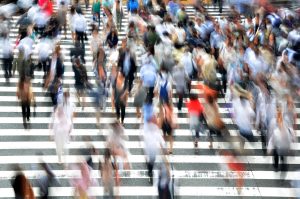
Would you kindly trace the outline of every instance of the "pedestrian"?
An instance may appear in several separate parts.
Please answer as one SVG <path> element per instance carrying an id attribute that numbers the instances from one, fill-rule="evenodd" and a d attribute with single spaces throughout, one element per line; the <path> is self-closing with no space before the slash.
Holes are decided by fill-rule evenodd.
<path id="1" fill-rule="evenodd" d="M 79 105 L 80 106 L 81 106 L 83 110 L 86 105 L 85 101 L 86 89 L 91 89 L 91 86 L 89 82 L 88 81 L 87 71 L 85 67 L 81 62 L 79 58 L 75 58 L 74 62 L 73 63 L 73 70 L 75 79 L 75 83 L 76 93 Z M 81 100 L 82 97 L 82 102 Z"/>
<path id="2" fill-rule="evenodd" d="M 144 149 L 146 157 L 146 161 L 148 172 L 148 173 L 150 184 L 153 184 L 153 171 L 157 157 L 157 156 L 161 154 L 161 149 L 165 149 L 165 142 L 160 132 L 160 128 L 158 127 L 156 117 L 152 116 L 153 117 L 149 117 L 148 121 L 144 124 L 143 136 L 144 144 L 145 142 Z"/>
<path id="3" fill-rule="evenodd" d="M 66 163 L 66 155 L 68 155 L 67 143 L 69 142 L 69 138 L 72 128 L 72 121 L 64 110 L 64 108 L 62 104 L 58 105 L 54 112 L 53 112 L 50 124 L 49 123 L 49 128 L 51 133 L 50 135 L 50 139 L 54 139 L 56 146 L 56 152 L 58 156 L 58 160 L 59 164 Z M 65 156 L 63 161 L 62 158 L 63 154 Z"/>
<path id="4" fill-rule="evenodd" d="M 12 181 L 12 186 L 14 191 L 15 197 L 17 199 L 25 199 L 23 198 L 30 199 L 35 199 L 34 193 L 31 185 L 29 181 L 24 174 L 25 173 L 19 172 L 18 172 Z"/>
<path id="5" fill-rule="evenodd" d="M 118 66 L 123 74 L 125 78 L 125 81 L 128 87 L 128 92 L 130 93 L 131 91 L 134 79 L 134 76 L 136 72 L 137 68 L 134 57 L 133 56 L 131 52 L 129 47 L 127 47 L 125 52 L 119 55 Z"/>
<path id="6" fill-rule="evenodd" d="M 32 89 L 30 81 L 31 80 L 27 77 L 21 77 L 17 87 L 17 92 L 16 94 L 21 103 L 22 113 L 23 121 L 23 125 L 26 130 L 28 128 L 28 124 L 30 121 L 30 114 L 31 116 L 30 108 L 31 104 L 35 99 Z"/>
<path id="7" fill-rule="evenodd" d="M 9 35 L 8 33 L 4 33 L 3 37 L 2 46 L 2 59 L 3 63 L 4 77 L 8 80 L 11 76 L 12 78 L 12 70 L 13 54 L 13 50 L 10 43 Z"/>
<path id="8" fill-rule="evenodd" d="M 169 154 L 173 154 L 173 150 L 174 134 L 174 130 L 178 127 L 176 123 L 176 118 L 173 117 L 175 117 L 173 114 L 173 108 L 171 104 L 163 103 L 161 107 L 160 114 L 159 124 L 162 130 L 164 139 L 165 141 L 169 141 L 170 146 L 168 152 Z"/>
<path id="9" fill-rule="evenodd" d="M 101 10 L 101 4 L 100 0 L 93 0 L 92 9 L 93 21 L 97 23 L 98 23 L 98 27 L 100 27 L 100 18 L 101 12 L 100 14 Z"/>
<path id="10" fill-rule="evenodd" d="M 183 99 L 185 96 L 187 92 L 187 87 L 188 83 L 190 80 L 182 64 L 178 63 L 173 70 L 173 75 L 172 73 L 173 78 L 172 78 L 175 85 L 176 91 L 177 96 L 178 96 L 177 108 L 180 112 L 181 111 L 183 104 Z"/>
<path id="11" fill-rule="evenodd" d="M 190 94 L 189 100 L 186 104 L 186 106 L 188 109 L 190 125 L 190 129 L 192 133 L 194 140 L 194 147 L 197 148 L 200 137 L 200 133 L 204 133 L 204 127 L 203 123 L 204 117 L 204 108 L 200 101 L 199 102 L 197 94 Z"/>
<path id="12" fill-rule="evenodd" d="M 99 163 L 99 168 L 102 180 L 102 184 L 104 188 L 104 197 L 102 197 L 106 199 L 110 199 L 114 198 L 114 189 L 113 189 L 115 184 L 119 184 L 114 182 L 114 176 L 117 178 L 117 176 L 115 176 L 116 170 L 116 169 L 111 158 L 111 154 L 110 149 L 106 148 L 104 152 L 104 161 Z M 116 179 L 116 181 L 117 181 L 120 179 Z"/>
<path id="13" fill-rule="evenodd" d="M 273 126 L 268 145 L 268 152 L 269 154 L 273 154 L 273 165 L 274 169 L 276 172 L 280 170 L 280 171 L 287 172 L 288 170 L 288 166 L 286 163 L 286 156 L 289 155 L 289 154 L 291 147 L 292 142 L 295 140 L 295 136 L 288 126 L 284 120 L 282 110 L 282 104 L 278 103 L 280 104 L 277 104 L 277 109 L 276 118 L 274 118 L 272 123 L 270 124 Z M 279 158 L 281 162 L 280 169 L 279 167 Z"/>
<path id="14" fill-rule="evenodd" d="M 77 8 L 76 11 L 77 15 L 75 19 L 74 20 L 74 28 L 76 35 L 76 40 L 81 42 L 82 47 L 84 47 L 85 43 L 84 45 L 84 36 L 85 32 L 87 29 L 86 19 L 85 18 L 82 12 L 81 8 Z"/>
<path id="15" fill-rule="evenodd" d="M 124 125 L 125 111 L 127 105 L 128 93 L 129 95 L 128 89 L 128 85 L 125 80 L 125 78 L 121 72 L 119 72 L 114 83 L 113 82 L 112 101 L 114 102 L 114 106 L 116 110 L 117 120 L 121 122 L 122 125 Z"/>

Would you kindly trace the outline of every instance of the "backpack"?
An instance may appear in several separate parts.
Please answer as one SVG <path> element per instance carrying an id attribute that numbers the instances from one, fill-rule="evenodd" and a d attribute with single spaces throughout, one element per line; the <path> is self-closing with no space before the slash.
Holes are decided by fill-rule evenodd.
<path id="1" fill-rule="evenodd" d="M 169 97 L 167 87 L 168 81 L 166 80 L 165 84 L 160 87 L 160 98 L 164 104 L 165 101 L 167 103 L 169 101 Z"/>

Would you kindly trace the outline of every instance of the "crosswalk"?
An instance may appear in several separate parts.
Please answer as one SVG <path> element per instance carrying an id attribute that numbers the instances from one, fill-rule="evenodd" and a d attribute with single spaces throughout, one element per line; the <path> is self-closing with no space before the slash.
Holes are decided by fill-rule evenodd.
<path id="1" fill-rule="evenodd" d="M 240 196 L 235 185 L 237 174 L 223 169 L 224 160 L 222 156 L 216 155 L 216 151 L 210 149 L 206 136 L 201 136 L 198 152 L 195 151 L 187 117 L 187 111 L 185 107 L 179 112 L 175 109 L 178 119 L 179 128 L 175 130 L 175 138 L 173 155 L 168 158 L 173 167 L 172 174 L 175 181 L 175 198 L 189 199 L 194 198 L 293 198 L 299 190 L 291 187 L 291 183 L 300 180 L 300 171 L 298 171 L 300 164 L 299 152 L 300 148 L 299 139 L 299 131 L 297 132 L 297 142 L 292 144 L 292 149 L 295 155 L 288 157 L 289 171 L 285 173 L 285 179 L 280 178 L 282 174 L 273 172 L 271 157 L 263 155 L 260 142 L 245 144 L 245 154 L 238 160 L 246 166 L 243 176 L 245 180 Z M 2 70 L 0 76 L 0 198 L 14 198 L 11 182 L 15 173 L 14 169 L 16 164 L 19 164 L 32 184 L 36 196 L 38 196 L 37 179 L 44 173 L 38 164 L 42 160 L 49 163 L 59 183 L 50 188 L 50 196 L 54 198 L 72 198 L 74 194 L 74 188 L 70 185 L 70 180 L 80 176 L 80 170 L 65 168 L 59 164 L 55 149 L 55 143 L 49 139 L 49 133 L 48 126 L 52 110 L 50 97 L 41 87 L 43 72 L 35 71 L 35 77 L 32 81 L 33 89 L 37 100 L 36 117 L 31 117 L 31 130 L 23 130 L 21 111 L 16 96 L 17 77 L 11 78 L 8 84 Z M 140 129 L 140 119 L 136 119 L 132 96 L 128 102 L 125 120 L 125 133 L 130 139 L 125 143 L 130 152 L 129 160 L 131 164 L 131 170 L 120 171 L 121 183 L 119 191 L 121 198 L 136 199 L 156 198 L 158 194 L 156 185 L 158 172 L 156 167 L 155 172 L 156 179 L 153 186 L 149 184 L 143 149 L 143 143 L 140 139 L 142 133 Z M 69 153 L 66 157 L 66 163 L 72 164 L 81 162 L 81 149 L 88 148 L 83 138 L 90 135 L 92 144 L 100 151 L 98 155 L 92 156 L 93 162 L 97 165 L 104 152 L 106 136 L 108 135 L 108 125 L 116 117 L 110 105 L 112 100 L 107 99 L 107 110 L 102 114 L 100 130 L 96 126 L 95 112 L 91 97 L 86 97 L 87 105 L 83 111 L 80 106 L 76 108 L 77 115 L 74 121 L 74 129 L 71 135 L 71 140 L 68 145 Z M 69 57 L 69 50 L 72 46 L 71 36 L 68 30 L 67 39 L 62 39 L 61 46 L 66 57 L 64 62 L 65 66 L 64 84 L 70 88 L 70 92 L 74 94 L 74 78 Z M 237 137 L 239 133 L 231 118 L 231 104 L 221 97 L 218 101 L 221 114 L 232 137 Z M 98 183 L 89 189 L 90 195 L 100 199 L 104 195 L 99 170 L 93 170 L 91 176 Z M 88 74 L 93 84 L 92 57 L 88 43 L 85 44 Z M 119 41 L 126 36 L 125 30 L 128 25 L 128 12 L 124 5 L 125 16 L 123 20 Z M 227 143 L 216 140 L 213 143 L 214 148 L 229 149 L 233 147 Z M 15 41 L 18 29 L 12 25 L 10 40 Z M 187 6 L 186 11 L 192 17 L 196 14 L 193 6 Z M 86 11 L 85 16 L 90 23 L 92 17 L 90 8 Z M 208 8 L 209 14 L 219 16 L 217 9 Z M 139 50 L 137 50 L 138 64 L 141 58 Z M 297 103 L 297 113 L 300 114 L 300 104 Z M 12 21 L 13 25 L 19 17 L 14 16 Z M 223 14 L 226 13 L 229 8 L 225 6 Z M 255 137 L 259 138 L 259 133 L 254 131 Z M 297 119 L 297 129 L 299 129 L 299 119 Z M 201 91 L 194 90 L 201 95 Z M 99 30 L 103 29 L 102 23 Z M 177 99 L 173 99 L 174 104 Z M 173 92 L 176 98 L 175 90 Z"/>

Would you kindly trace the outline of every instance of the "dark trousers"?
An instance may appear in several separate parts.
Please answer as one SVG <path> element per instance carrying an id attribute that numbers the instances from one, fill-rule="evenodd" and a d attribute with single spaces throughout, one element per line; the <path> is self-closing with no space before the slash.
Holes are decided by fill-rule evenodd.
<path id="1" fill-rule="evenodd" d="M 151 101 L 152 104 L 152 100 L 154 96 L 154 87 L 149 87 L 145 90 L 147 90 L 147 94 L 146 98 L 150 101 Z"/>
<path id="2" fill-rule="evenodd" d="M 279 155 L 278 150 L 279 149 L 274 149 L 273 152 L 273 157 L 274 161 L 273 165 L 276 171 L 278 170 L 279 162 L 279 158 L 281 162 L 281 171 L 287 171 L 287 169 L 288 169 L 286 164 L 285 163 L 285 157 L 283 155 Z"/>
<path id="3" fill-rule="evenodd" d="M 125 82 L 128 83 L 128 92 L 131 92 L 132 86 L 133 85 L 134 77 L 130 77 L 129 76 L 125 77 Z"/>
<path id="4" fill-rule="evenodd" d="M 47 57 L 46 59 L 40 60 L 39 59 L 38 67 L 39 69 L 43 69 L 44 73 L 44 78 L 47 76 L 50 69 L 50 61 Z"/>
<path id="5" fill-rule="evenodd" d="M 256 140 L 252 132 L 250 131 L 240 129 L 240 133 L 242 137 L 246 139 L 250 142 L 255 142 Z M 241 142 L 241 147 L 244 148 L 244 147 L 245 142 L 243 138 Z"/>
<path id="6" fill-rule="evenodd" d="M 158 189 L 159 199 L 171 199 L 171 195 L 170 190 L 168 185 L 164 186 L 166 187 L 161 187 L 160 185 L 160 181 L 159 179 L 158 185 Z"/>
<path id="7" fill-rule="evenodd" d="M 178 95 L 178 102 L 177 106 L 178 110 L 182 110 L 181 109 L 183 105 L 184 92 L 179 92 L 177 93 Z"/>
<path id="8" fill-rule="evenodd" d="M 150 177 L 151 181 L 152 184 L 153 180 L 152 182 L 153 178 L 153 170 L 155 162 L 155 155 L 154 157 L 150 157 L 148 163 L 147 161 L 148 176 Z"/>
<path id="9" fill-rule="evenodd" d="M 12 73 L 12 59 L 10 58 L 3 58 L 3 69 L 5 73 L 5 78 L 7 78 L 11 77 Z"/>
<path id="10" fill-rule="evenodd" d="M 84 46 L 84 32 L 78 31 L 76 29 L 76 40 L 82 43 L 82 46 Z"/>
<path id="11" fill-rule="evenodd" d="M 117 118 L 118 120 L 121 116 L 121 123 L 124 123 L 125 113 L 126 106 L 122 103 L 115 103 L 116 112 L 117 116 Z"/>
<path id="12" fill-rule="evenodd" d="M 21 102 L 22 113 L 23 121 L 26 121 L 26 119 L 29 120 L 30 118 L 30 102 Z"/>

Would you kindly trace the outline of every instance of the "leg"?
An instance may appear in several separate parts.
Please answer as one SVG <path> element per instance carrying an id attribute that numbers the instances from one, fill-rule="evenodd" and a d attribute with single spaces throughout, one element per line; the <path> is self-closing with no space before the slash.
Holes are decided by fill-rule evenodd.
<path id="1" fill-rule="evenodd" d="M 126 106 L 123 104 L 121 104 L 121 123 L 124 124 L 125 112 Z"/>
<path id="2" fill-rule="evenodd" d="M 3 68 L 5 73 L 4 77 L 5 75 L 5 78 L 8 78 L 9 76 L 9 59 L 5 58 L 3 58 Z"/>
<path id="3" fill-rule="evenodd" d="M 274 149 L 273 152 L 273 157 L 274 161 L 273 166 L 276 172 L 277 170 L 278 172 L 278 168 L 279 156 L 277 150 L 278 149 Z"/>
<path id="4" fill-rule="evenodd" d="M 25 128 L 27 127 L 26 118 L 26 103 L 25 102 L 21 102 L 22 116 L 23 120 L 23 124 Z"/>
<path id="5" fill-rule="evenodd" d="M 30 119 L 30 113 L 31 115 L 30 110 L 30 104 L 29 101 L 26 105 L 26 118 L 28 122 Z"/>
<path id="6" fill-rule="evenodd" d="M 184 93 L 180 92 L 178 94 L 178 103 L 177 107 L 179 111 L 181 110 L 183 103 L 183 94 Z"/>
<path id="7" fill-rule="evenodd" d="M 120 104 L 119 103 L 115 103 L 115 106 L 117 118 L 118 121 L 120 118 Z"/>

